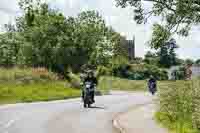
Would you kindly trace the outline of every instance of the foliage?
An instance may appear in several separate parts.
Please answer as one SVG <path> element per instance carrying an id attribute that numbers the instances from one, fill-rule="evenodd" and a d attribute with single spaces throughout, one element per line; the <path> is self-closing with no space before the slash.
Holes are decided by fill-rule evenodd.
<path id="1" fill-rule="evenodd" d="M 38 82 L 47 81 L 56 81 L 58 79 L 57 75 L 51 72 L 44 68 L 18 68 L 17 67 L 10 69 L 4 68 L 0 68 L 0 81 L 3 82 L 9 82 L 24 83 Z"/>
<path id="2" fill-rule="evenodd" d="M 103 66 L 98 66 L 97 71 L 97 75 L 96 73 L 97 77 L 103 76 L 107 76 L 111 75 L 112 72 L 110 71 L 112 70 Z"/>
<path id="3" fill-rule="evenodd" d="M 70 88 L 82 89 L 81 88 L 81 84 L 80 86 L 81 80 L 79 75 L 76 75 L 72 73 L 69 74 L 70 82 Z"/>
<path id="4" fill-rule="evenodd" d="M 200 4 L 199 0 L 152 0 L 148 0 L 148 2 L 152 3 L 152 6 L 150 10 L 145 9 L 144 2 L 141 0 L 116 0 L 118 6 L 120 6 L 124 8 L 128 6 L 134 7 L 134 11 L 135 17 L 133 18 L 137 21 L 136 22 L 140 24 L 147 21 L 149 17 L 154 16 L 158 16 L 162 18 L 164 27 L 171 33 L 177 33 L 184 36 L 187 36 L 189 31 L 193 25 L 199 24 L 200 20 L 200 14 L 199 16 L 200 8 Z"/>
<path id="5" fill-rule="evenodd" d="M 186 59 L 185 61 L 185 65 L 190 65 L 194 64 L 194 61 L 191 59 Z"/>
<path id="6" fill-rule="evenodd" d="M 158 50 L 159 62 L 160 66 L 168 68 L 172 66 L 174 66 L 178 65 L 178 62 L 176 56 L 175 50 L 177 47 L 177 46 L 176 42 L 173 42 L 173 39 L 168 40 L 170 41 L 165 42 L 165 44 L 161 46 L 160 47 L 159 52 Z"/>
<path id="7" fill-rule="evenodd" d="M 65 69 L 71 67 L 73 72 L 79 72 L 81 67 L 85 64 L 92 64 L 96 66 L 109 66 L 114 55 L 116 56 L 118 55 L 122 56 L 124 54 L 123 50 L 118 50 L 123 47 L 120 46 L 122 38 L 119 33 L 113 30 L 112 27 L 107 27 L 102 17 L 98 12 L 94 11 L 86 11 L 81 13 L 74 17 L 66 17 L 58 11 L 50 8 L 48 4 L 39 0 L 20 0 L 19 5 L 23 12 L 21 16 L 16 19 L 16 25 L 7 25 L 6 28 L 7 28 L 6 33 L 0 35 L 0 54 L 1 56 L 0 61 L 0 65 L 6 66 L 23 65 L 38 67 L 39 66 L 45 67 L 51 69 L 58 69 L 57 66 L 61 66 Z"/>
<path id="8" fill-rule="evenodd" d="M 173 76 L 175 80 L 185 80 L 186 78 L 186 71 L 185 67 L 181 66 L 183 67 L 181 67 L 177 70 L 174 70 L 172 73 Z"/>
<path id="9" fill-rule="evenodd" d="M 110 90 L 111 87 L 113 91 L 114 90 L 118 90 L 139 91 L 143 91 L 147 89 L 147 85 L 146 81 L 143 80 L 139 81 L 130 80 L 121 78 L 113 77 L 106 76 L 106 77 L 104 76 L 99 79 L 99 88 L 101 88 L 103 90 Z"/>
<path id="10" fill-rule="evenodd" d="M 157 65 L 161 67 L 168 68 L 172 66 L 180 65 L 181 64 L 180 59 L 178 59 L 176 54 L 175 51 L 178 47 L 177 43 L 176 43 L 175 39 L 171 38 L 170 40 L 166 41 L 163 42 L 165 43 L 158 45 L 160 46 L 151 46 L 154 47 L 154 48 L 157 47 L 156 49 L 157 49 L 156 53 L 153 53 L 149 51 L 147 53 L 145 56 L 144 62 L 148 64 Z M 154 45 L 153 43 L 152 45 Z"/>
<path id="11" fill-rule="evenodd" d="M 160 108 L 158 113 L 157 114 L 157 119 L 164 124 L 169 128 L 177 133 L 185 133 L 192 132 L 196 133 L 198 128 L 199 128 L 199 120 L 200 116 L 199 115 L 199 111 L 198 107 L 200 99 L 198 95 L 199 95 L 199 91 L 200 85 L 199 79 L 194 81 L 178 81 L 172 82 L 164 86 L 160 90 L 159 98 L 159 102 L 158 103 Z"/>
<path id="12" fill-rule="evenodd" d="M 154 24 L 153 29 L 153 30 L 152 38 L 150 42 L 150 47 L 156 49 L 160 48 L 162 45 L 163 45 L 170 39 L 171 33 L 166 29 L 160 25 L 158 24 Z"/>
<path id="13" fill-rule="evenodd" d="M 200 65 L 200 59 L 199 59 L 197 60 L 196 60 L 195 64 Z"/>
<path id="14" fill-rule="evenodd" d="M 156 79 L 160 80 L 164 80 L 168 79 L 167 73 L 164 69 L 160 69 L 160 68 L 154 65 L 142 64 L 124 64 L 122 65 L 121 65 L 116 69 L 113 70 L 114 74 L 114 76 L 120 77 L 123 78 L 127 78 L 133 80 L 142 80 L 147 79 L 151 76 L 149 75 L 153 75 Z"/>
<path id="15" fill-rule="evenodd" d="M 145 53 L 144 63 L 157 66 L 158 64 L 159 66 L 159 56 L 155 53 L 148 51 L 147 51 L 146 55 Z"/>
<path id="16" fill-rule="evenodd" d="M 29 102 L 42 101 L 59 100 L 69 98 L 76 97 L 80 96 L 80 90 L 67 88 L 64 87 L 64 82 L 60 82 L 56 81 L 58 82 L 50 82 L 40 83 L 42 82 L 35 84 L 36 83 L 24 84 L 17 84 L 12 82 L 2 83 L 0 85 L 0 104 L 16 103 L 23 102 Z"/>
<path id="17" fill-rule="evenodd" d="M 135 57 L 134 59 L 129 62 L 132 64 L 139 64 L 143 63 L 143 58 L 139 57 Z"/>

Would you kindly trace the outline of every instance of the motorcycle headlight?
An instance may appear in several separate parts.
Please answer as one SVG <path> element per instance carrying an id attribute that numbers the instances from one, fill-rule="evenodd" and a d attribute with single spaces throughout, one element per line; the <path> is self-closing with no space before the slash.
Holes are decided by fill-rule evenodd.
<path id="1" fill-rule="evenodd" d="M 90 85 L 86 85 L 86 88 L 90 88 Z"/>

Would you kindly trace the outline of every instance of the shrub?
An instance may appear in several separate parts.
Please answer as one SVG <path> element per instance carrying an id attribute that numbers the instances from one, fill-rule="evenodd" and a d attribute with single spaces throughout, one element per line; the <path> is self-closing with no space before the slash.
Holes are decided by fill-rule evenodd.
<path id="1" fill-rule="evenodd" d="M 190 133 L 187 131 L 191 130 L 189 131 L 196 133 L 196 129 L 200 127 L 200 110 L 199 106 L 200 102 L 200 83 L 199 79 L 194 81 L 175 81 L 170 83 L 170 84 L 163 86 L 161 90 L 160 89 L 159 100 L 159 106 L 160 108 L 157 114 L 158 119 L 165 125 L 167 125 L 166 122 L 169 122 L 167 123 L 173 127 L 169 127 L 173 130 L 176 130 L 177 133 Z"/>
<path id="2" fill-rule="evenodd" d="M 106 76 L 111 75 L 111 70 L 110 69 L 103 66 L 99 66 L 97 69 L 97 73 L 96 71 L 97 75 L 96 73 L 97 77 L 103 76 Z"/>
<path id="3" fill-rule="evenodd" d="M 13 68 L 8 69 L 4 68 L 0 68 L 0 81 L 5 82 L 11 82 L 9 81 L 18 82 L 26 83 L 31 82 L 37 82 L 47 80 L 56 80 L 57 78 L 56 74 L 53 73 L 44 68 L 21 68 L 15 67 Z"/>
<path id="4" fill-rule="evenodd" d="M 81 84 L 81 80 L 79 76 L 80 75 L 76 75 L 72 73 L 70 73 L 69 76 L 70 80 L 71 88 L 80 89 L 81 87 L 80 82 Z"/>
<path id="5" fill-rule="evenodd" d="M 193 84 L 193 88 L 194 86 L 193 91 L 194 91 L 193 94 L 193 98 L 194 112 L 192 116 L 193 120 L 193 123 L 196 128 L 200 129 L 200 105 L 199 107 L 200 103 L 200 80 L 195 80 Z"/>
<path id="6" fill-rule="evenodd" d="M 133 64 L 127 65 L 129 64 L 124 64 L 119 67 L 113 70 L 114 71 L 114 75 L 122 78 L 127 78 L 133 80 L 144 80 L 149 78 L 151 74 L 152 75 L 157 79 L 160 80 L 164 80 L 168 79 L 168 76 L 167 72 L 163 69 L 158 68 L 157 66 L 145 64 Z"/>

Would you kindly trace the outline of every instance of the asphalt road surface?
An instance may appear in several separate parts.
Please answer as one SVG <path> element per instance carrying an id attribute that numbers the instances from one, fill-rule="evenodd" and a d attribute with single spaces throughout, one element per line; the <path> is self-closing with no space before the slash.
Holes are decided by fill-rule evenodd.
<path id="1" fill-rule="evenodd" d="M 28 104 L 28 103 L 24 104 L 8 105 L 4 106 L 0 106 L 0 133 L 116 133 L 116 132 L 112 125 L 112 120 L 114 116 L 118 113 L 126 111 L 131 107 L 143 104 L 148 104 L 152 102 L 152 98 L 150 95 L 139 92 L 134 93 L 118 92 L 112 92 L 112 95 L 103 96 L 99 97 L 96 97 L 96 102 L 93 107 L 88 109 L 84 109 L 80 99 L 73 99 L 64 101 L 44 102 Z"/>

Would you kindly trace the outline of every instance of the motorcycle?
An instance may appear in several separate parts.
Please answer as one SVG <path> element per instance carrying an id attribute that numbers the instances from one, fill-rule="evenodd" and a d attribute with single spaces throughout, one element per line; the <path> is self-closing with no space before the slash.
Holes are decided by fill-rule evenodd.
<path id="1" fill-rule="evenodd" d="M 156 91 L 157 93 L 156 83 L 154 82 L 150 83 L 149 84 L 149 90 L 152 95 L 155 95 Z"/>
<path id="2" fill-rule="evenodd" d="M 90 108 L 91 106 L 91 104 L 93 104 L 91 93 L 92 92 L 94 91 L 94 87 L 92 87 L 92 83 L 90 82 L 86 82 L 84 87 L 83 90 L 84 91 L 83 95 L 84 93 L 83 98 L 84 108 L 88 108 L 86 107 Z"/>

